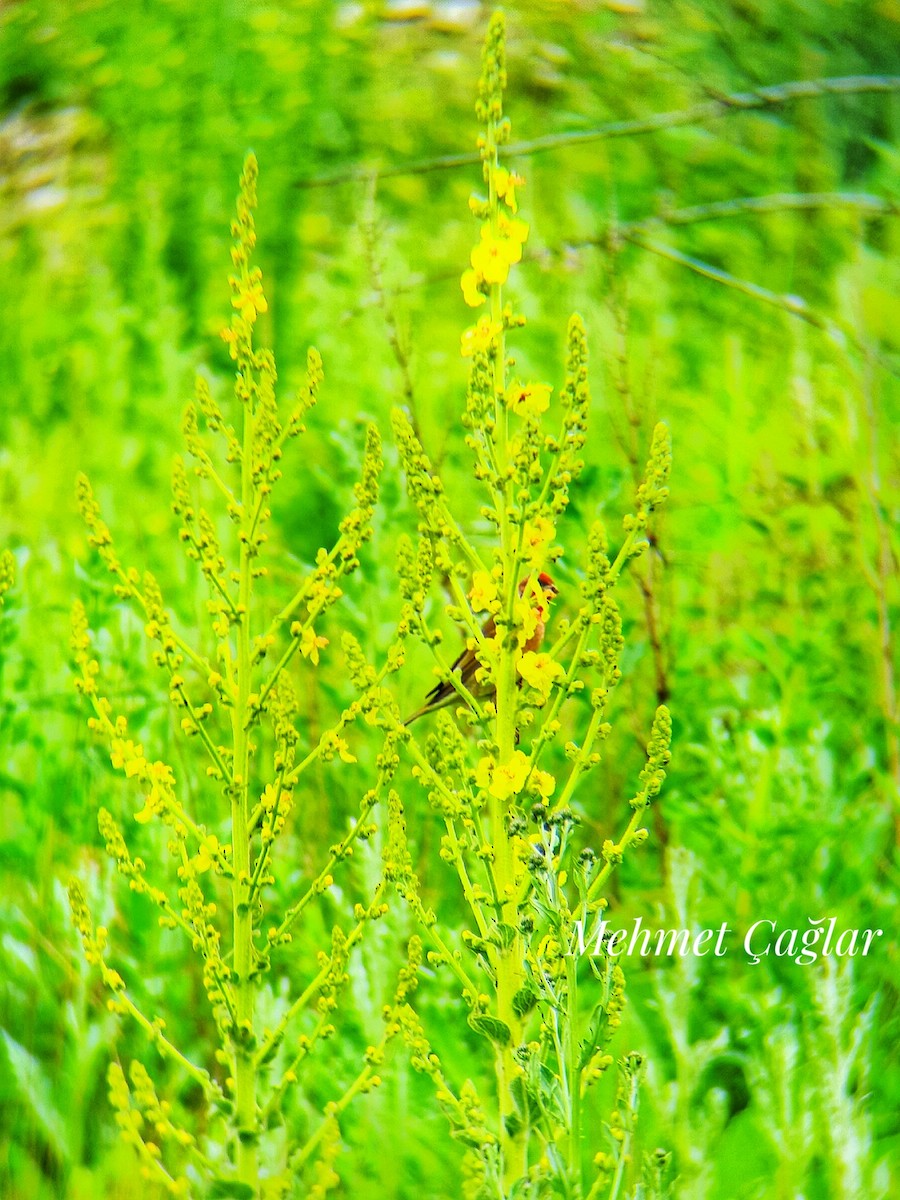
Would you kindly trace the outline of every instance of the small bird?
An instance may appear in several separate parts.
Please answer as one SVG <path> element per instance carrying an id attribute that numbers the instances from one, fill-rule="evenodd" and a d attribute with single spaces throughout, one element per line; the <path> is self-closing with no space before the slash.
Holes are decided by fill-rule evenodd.
<path id="1" fill-rule="evenodd" d="M 457 674 L 461 682 L 471 694 L 479 698 L 487 698 L 494 695 L 495 689 L 493 683 L 480 683 L 475 676 L 481 665 L 477 657 L 477 648 L 466 647 L 451 666 L 451 672 Z M 446 680 L 438 683 L 426 696 L 424 704 L 404 721 L 404 725 L 408 726 L 422 716 L 457 702 L 462 702 L 462 698 L 451 682 Z M 537 622 L 534 632 L 523 647 L 523 651 L 536 651 L 544 640 L 547 608 L 541 603 Z M 558 590 L 550 575 L 541 572 L 536 581 L 548 603 L 558 594 Z M 494 616 L 489 616 L 482 629 L 483 638 L 490 639 L 495 635 L 496 629 Z M 528 582 L 527 578 L 519 584 L 519 596 L 524 595 Z"/>

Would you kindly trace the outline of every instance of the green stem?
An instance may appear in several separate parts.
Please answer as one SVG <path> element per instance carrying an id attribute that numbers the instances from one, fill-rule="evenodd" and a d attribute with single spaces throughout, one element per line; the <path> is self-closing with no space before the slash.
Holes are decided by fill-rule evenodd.
<path id="1" fill-rule="evenodd" d="M 453 860 L 467 903 L 483 939 L 487 940 L 490 936 L 490 930 L 480 902 L 476 898 L 462 852 L 454 823 L 450 817 L 445 817 L 445 826 L 450 847 L 453 854 Z"/>
<path id="2" fill-rule="evenodd" d="M 589 760 L 594 742 L 602 725 L 604 713 L 602 708 L 596 708 L 593 712 L 583 741 L 571 770 L 567 781 L 560 796 L 553 806 L 555 812 L 564 809 L 572 796 L 582 774 L 589 769 Z"/>
<path id="3" fill-rule="evenodd" d="M 567 990 L 567 1081 L 569 1093 L 569 1121 L 568 1158 L 570 1174 L 573 1181 L 580 1180 L 581 1116 L 581 1074 L 579 1068 L 579 1047 L 577 960 L 574 954 L 566 954 L 565 959 Z"/>
<path id="4" fill-rule="evenodd" d="M 384 780 L 380 778 L 376 786 L 367 796 L 360 813 L 360 817 L 340 842 L 330 848 L 329 855 L 320 871 L 301 898 L 288 910 L 271 938 L 273 944 L 277 943 L 284 937 L 312 899 L 325 890 L 325 881 L 337 863 L 346 857 L 350 848 L 365 828 L 368 818 L 379 799 L 384 786 Z"/>
<path id="5" fill-rule="evenodd" d="M 261 881 L 275 841 L 275 829 L 277 822 L 280 804 L 284 789 L 284 771 L 280 771 L 276 779 L 274 800 L 266 824 L 266 831 L 263 835 L 262 845 L 258 853 L 254 867 L 250 885 L 250 903 L 255 903 L 262 886 Z M 249 819 L 249 833 L 255 831 L 259 819 L 255 808 Z"/>
<path id="6" fill-rule="evenodd" d="M 619 1148 L 615 1173 L 610 1190 L 608 1200 L 617 1200 L 624 1178 L 625 1167 L 631 1160 L 631 1145 L 633 1138 L 633 1115 L 637 1109 L 638 1097 L 638 1081 L 636 1077 L 630 1081 L 628 1104 L 629 1123 L 625 1131 L 625 1136 Z"/>
<path id="7" fill-rule="evenodd" d="M 515 850 L 509 835 L 507 804 L 490 794 L 489 821 L 494 858 L 493 872 L 501 905 L 502 922 L 514 932 L 507 945 L 501 942 L 495 961 L 497 1015 L 510 1031 L 509 1041 L 496 1049 L 495 1064 L 501 1127 L 500 1132 L 504 1189 L 508 1192 L 527 1170 L 526 1130 L 519 1119 L 512 1086 L 519 1072 L 513 1051 L 522 1039 L 522 1021 L 515 1011 L 514 1000 L 524 981 L 522 937 L 518 929 Z M 499 330 L 493 368 L 495 435 L 499 473 L 495 491 L 500 526 L 507 625 L 497 631 L 502 637 L 496 686 L 498 765 L 509 763 L 516 749 L 516 720 L 518 693 L 516 683 L 516 646 L 512 623 L 517 591 L 518 560 L 509 518 L 510 490 L 508 452 L 508 412 L 505 402 L 506 378 L 506 357 L 501 284 L 490 285 L 491 319 Z M 499 231 L 499 201 L 496 186 L 496 172 L 499 167 L 495 124 L 489 120 L 487 129 L 488 175 L 492 232 L 496 238 Z"/>
<path id="8" fill-rule="evenodd" d="M 420 924 L 424 936 L 441 958 L 454 973 L 467 996 L 467 1003 L 474 1005 L 479 995 L 479 989 L 460 963 L 458 955 L 453 952 L 437 929 L 433 914 L 427 912 L 418 896 L 410 895 L 405 897 Z"/>
<path id="9" fill-rule="evenodd" d="M 203 720 L 190 700 L 183 685 L 181 685 L 175 689 L 183 706 L 194 723 L 195 728 L 221 778 L 227 783 L 231 781 L 231 774 L 220 753 L 203 724 Z"/>
<path id="10" fill-rule="evenodd" d="M 237 1024 L 234 1034 L 235 1123 L 237 1132 L 237 1177 L 251 1188 L 255 1197 L 258 1193 L 257 1067 L 253 1051 L 255 1003 L 255 984 L 251 976 L 253 944 L 252 913 L 250 901 L 251 873 L 251 836 L 249 800 L 250 745 L 248 723 L 248 700 L 251 693 L 251 667 L 250 606 L 252 575 L 252 549 L 249 537 L 243 537 L 240 544 L 238 623 L 236 631 L 237 698 L 232 711 L 234 766 L 231 795 L 234 872 L 232 883 L 232 907 L 234 942 L 234 983 Z M 243 415 L 243 451 L 241 467 L 242 525 L 246 523 L 253 499 L 252 463 L 254 432 L 254 414 L 247 400 Z"/>
<path id="11" fill-rule="evenodd" d="M 635 809 L 619 845 L 623 850 L 629 845 L 649 805 L 645 803 Z M 616 864 L 608 860 L 592 882 L 587 897 L 589 902 L 595 899 L 610 877 Z"/>
<path id="12" fill-rule="evenodd" d="M 332 960 L 328 959 L 304 990 L 292 1003 L 279 1021 L 275 1028 L 261 1043 L 255 1055 L 255 1063 L 263 1064 L 281 1041 L 292 1020 L 308 1005 L 310 1001 L 324 986 L 333 970 Z M 370 918 L 367 914 L 358 921 L 345 940 L 344 949 L 348 954 L 361 939 L 367 922 Z M 380 903 L 385 884 L 380 884 L 373 897 L 371 910 L 375 910 Z"/>
<path id="13" fill-rule="evenodd" d="M 104 980 L 115 994 L 115 1003 L 125 1009 L 145 1032 L 162 1055 L 169 1058 L 183 1069 L 185 1073 L 199 1085 L 208 1100 L 215 1101 L 222 1099 L 219 1087 L 206 1070 L 196 1066 L 164 1035 L 159 1021 L 151 1021 L 138 1007 L 121 987 L 112 987 L 109 977 L 110 969 L 102 962 L 101 970 Z"/>

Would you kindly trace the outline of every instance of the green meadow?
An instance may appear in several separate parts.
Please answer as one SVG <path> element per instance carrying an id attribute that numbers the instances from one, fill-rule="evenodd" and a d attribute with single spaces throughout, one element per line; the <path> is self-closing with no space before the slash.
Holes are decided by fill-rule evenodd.
<path id="1" fill-rule="evenodd" d="M 495 13 L 477 0 L 414 2 L 9 0 L 0 5 L 0 252 L 6 299 L 0 353 L 0 1195 L 15 1200 L 362 1198 L 366 1200 L 868 1200 L 900 1194 L 900 959 L 896 942 L 900 792 L 900 396 L 897 4 L 892 0 L 532 0 Z"/>

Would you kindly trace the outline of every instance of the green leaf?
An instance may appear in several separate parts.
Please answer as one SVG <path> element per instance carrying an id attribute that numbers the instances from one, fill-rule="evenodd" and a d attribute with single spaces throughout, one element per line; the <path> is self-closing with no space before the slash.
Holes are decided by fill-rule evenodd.
<path id="1" fill-rule="evenodd" d="M 498 936 L 500 945 L 503 950 L 507 949 L 513 944 L 517 931 L 515 927 L 505 922 L 499 922 L 496 926 L 496 932 Z"/>
<path id="2" fill-rule="evenodd" d="M 512 1034 L 508 1025 L 498 1018 L 486 1015 L 475 1015 L 469 1017 L 469 1025 L 475 1030 L 499 1046 L 508 1046 L 512 1040 Z"/>
<path id="3" fill-rule="evenodd" d="M 518 1107 L 530 1123 L 535 1123 L 540 1120 L 548 1120 L 553 1126 L 562 1127 L 566 1125 L 566 1120 L 560 1084 L 557 1078 L 546 1064 L 540 1062 L 535 1058 L 531 1062 L 525 1075 L 513 1080 L 512 1091 Z"/>
<path id="4" fill-rule="evenodd" d="M 584 1068 L 600 1047 L 608 1042 L 608 1014 L 603 1005 L 597 1005 L 592 1013 L 586 1034 L 581 1043 L 579 1059 L 579 1069 Z"/>
<path id="5" fill-rule="evenodd" d="M 538 994 L 534 987 L 531 983 L 526 983 L 515 995 L 512 1002 L 513 1010 L 518 1017 L 523 1017 L 529 1013 L 534 1007 L 538 999 Z"/>
<path id="6" fill-rule="evenodd" d="M 236 1180 L 232 1180 L 219 1177 L 211 1181 L 206 1192 L 207 1200 L 255 1200 L 255 1191 L 250 1185 Z"/>

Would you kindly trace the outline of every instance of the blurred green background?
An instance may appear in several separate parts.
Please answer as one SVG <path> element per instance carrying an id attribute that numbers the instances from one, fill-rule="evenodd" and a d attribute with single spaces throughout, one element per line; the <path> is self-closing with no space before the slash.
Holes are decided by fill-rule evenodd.
<path id="1" fill-rule="evenodd" d="M 674 761 L 650 843 L 618 876 L 615 916 L 701 926 L 775 919 L 782 928 L 833 915 L 841 927 L 885 929 L 870 957 L 842 964 L 695 960 L 630 966 L 628 1019 L 615 1048 L 647 1054 L 639 1145 L 671 1151 L 676 1197 L 887 1197 L 900 1191 L 900 1084 L 896 915 L 898 507 L 898 86 L 743 111 L 515 158 L 531 237 L 512 289 L 529 322 L 515 344 L 519 371 L 559 384 L 566 317 L 581 311 L 592 342 L 594 409 L 585 473 L 563 530 L 562 591 L 575 590 L 586 526 L 600 513 L 615 545 L 655 419 L 669 423 L 675 447 L 670 506 L 623 591 L 627 657 L 607 759 L 580 796 L 587 835 L 597 843 L 620 828 L 655 704 L 665 698 L 675 717 Z M 71 600 L 87 600 L 114 698 L 146 739 L 184 763 L 138 620 L 122 608 L 88 551 L 73 501 L 75 472 L 88 471 L 125 562 L 151 567 L 183 623 L 203 617 L 204 589 L 182 560 L 168 501 L 171 461 L 198 367 L 227 395 L 228 229 L 243 154 L 251 147 L 260 159 L 259 259 L 270 305 L 259 327 L 276 351 L 283 397 L 301 385 L 309 343 L 322 351 L 327 379 L 304 442 L 291 448 L 274 505 L 272 597 L 285 596 L 346 509 L 368 419 L 385 432 L 387 466 L 375 540 L 327 635 L 349 626 L 377 659 L 399 610 L 392 542 L 413 525 L 388 427 L 391 405 L 408 405 L 462 519 L 483 535 L 460 423 L 466 375 L 458 335 L 471 318 L 457 285 L 476 228 L 466 208 L 479 168 L 423 169 L 428 160 L 473 149 L 479 48 L 490 10 L 477 2 L 143 4 L 135 0 L 8 0 L 0 8 L 0 250 L 7 303 L 0 329 L 0 544 L 14 551 L 19 571 L 0 626 L 0 981 L 0 1193 L 11 1198 L 141 1196 L 129 1150 L 117 1141 L 103 1078 L 110 1054 L 145 1053 L 139 1034 L 109 1017 L 70 928 L 63 890 L 73 870 L 86 877 L 121 962 L 186 1043 L 204 1036 L 199 969 L 140 902 L 118 888 L 95 829 L 98 804 L 127 815 L 134 802 L 89 737 L 67 665 Z M 514 141 L 634 120 L 793 80 L 887 74 L 896 67 L 900 12 L 897 0 L 677 0 L 663 1 L 508 3 L 509 98 Z M 457 1197 L 462 1149 L 446 1137 L 428 1089 L 398 1051 L 381 1090 L 355 1104 L 346 1126 L 339 1195 Z M 399 909 L 360 961 L 344 1033 L 313 1071 L 292 1120 L 307 1122 L 371 1039 L 411 927 Z M 290 840 L 297 868 L 280 883 L 289 896 L 321 842 L 346 826 L 377 748 L 358 745 L 356 769 L 323 768 Z M 435 983 L 419 995 L 425 1025 L 458 1080 L 483 1071 L 455 1000 Z M 424 806 L 408 818 L 427 888 L 451 922 L 458 911 Z M 314 733 L 343 704 L 347 686 L 336 655 L 315 690 L 300 678 L 303 729 Z M 673 220 L 689 206 L 776 195 L 768 213 L 740 207 L 717 219 Z M 431 676 L 423 651 L 397 681 L 410 706 Z M 360 172 L 413 165 L 376 183 L 374 233 L 363 230 L 369 202 Z M 656 217 L 643 239 L 682 255 L 680 262 L 615 235 Z M 144 830 L 147 857 L 163 843 Z M 788 313 L 802 297 L 810 321 Z"/>

